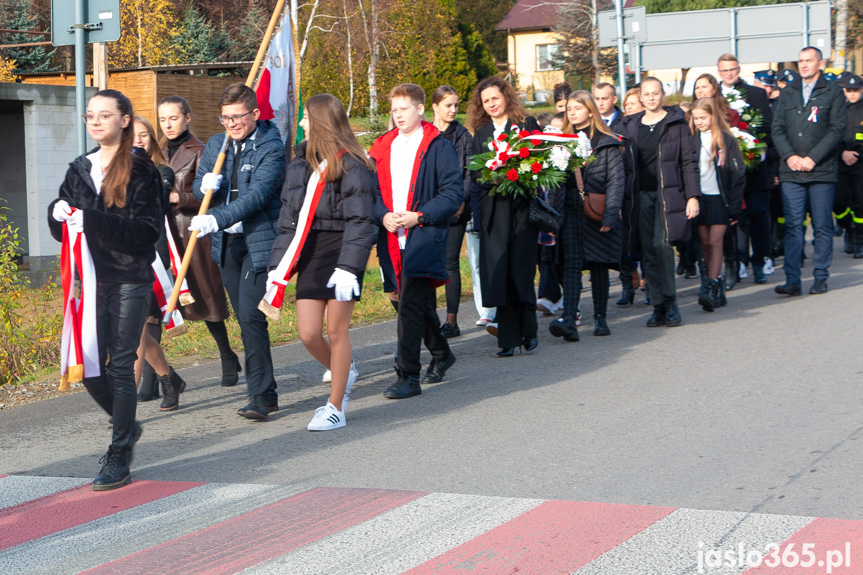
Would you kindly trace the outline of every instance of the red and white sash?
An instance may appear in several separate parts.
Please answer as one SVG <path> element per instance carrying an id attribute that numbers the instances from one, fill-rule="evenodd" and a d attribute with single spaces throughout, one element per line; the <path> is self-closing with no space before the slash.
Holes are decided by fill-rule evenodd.
<path id="1" fill-rule="evenodd" d="M 157 255 L 152 264 L 154 272 L 154 278 L 153 288 L 158 306 L 164 315 L 165 311 L 166 313 L 168 301 L 173 290 L 174 283 L 171 276 L 167 271 L 160 257 Z M 166 333 L 172 337 L 181 335 L 187 332 L 187 327 L 179 310 L 175 307 L 170 317 L 164 318 L 163 322 L 166 323 Z"/>
<path id="2" fill-rule="evenodd" d="M 312 174 L 307 185 L 302 207 L 299 214 L 295 234 L 287 250 L 275 270 L 277 279 L 273 281 L 268 280 L 266 292 L 258 307 L 266 316 L 275 321 L 279 320 L 281 307 L 283 302 L 285 289 L 290 279 L 296 271 L 296 266 L 309 232 L 321 197 L 326 183 L 323 178 L 327 163 L 325 159 Z"/>
<path id="3" fill-rule="evenodd" d="M 101 372 L 96 325 L 96 277 L 93 260 L 84 234 L 70 231 L 66 222 L 62 222 L 63 238 L 61 252 L 61 276 L 64 298 L 64 319 L 61 344 L 61 376 L 60 391 L 68 389 L 71 383 L 80 381 L 84 378 L 98 377 Z M 80 290 L 76 296 L 76 271 L 80 282 Z"/>
<path id="4" fill-rule="evenodd" d="M 171 231 L 167 216 L 165 218 L 165 227 L 169 250 L 171 265 L 175 278 L 179 271 L 182 263 L 182 258 L 179 253 L 177 246 Z M 181 284 L 179 296 L 179 304 L 184 306 L 194 303 L 194 298 L 191 294 L 185 276 Z"/>

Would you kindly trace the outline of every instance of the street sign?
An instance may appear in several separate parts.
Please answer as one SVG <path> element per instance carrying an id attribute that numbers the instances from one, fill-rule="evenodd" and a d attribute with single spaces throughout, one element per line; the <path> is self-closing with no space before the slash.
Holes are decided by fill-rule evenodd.
<path id="1" fill-rule="evenodd" d="M 624 29 L 624 38 L 626 44 L 647 42 L 646 9 L 642 6 L 623 9 Z M 599 43 L 601 47 L 614 47 L 618 45 L 618 33 L 615 10 L 598 12 Z"/>
<path id="2" fill-rule="evenodd" d="M 85 43 L 104 42 L 111 42 L 119 40 L 121 31 L 120 22 L 120 0 L 77 0 L 85 2 L 85 20 L 83 24 L 85 33 Z M 75 45 L 76 2 L 68 0 L 52 0 L 51 7 L 51 41 L 54 46 Z"/>

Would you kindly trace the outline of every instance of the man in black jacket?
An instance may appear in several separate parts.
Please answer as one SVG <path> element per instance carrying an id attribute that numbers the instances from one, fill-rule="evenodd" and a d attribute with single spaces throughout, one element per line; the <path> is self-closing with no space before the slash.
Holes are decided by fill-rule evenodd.
<path id="1" fill-rule="evenodd" d="M 753 276 L 756 283 L 764 283 L 766 279 L 763 272 L 764 260 L 769 256 L 770 230 L 768 211 L 769 168 L 766 161 L 762 161 L 756 169 L 747 171 L 745 194 L 745 210 L 739 226 L 741 232 L 737 237 L 739 260 L 735 264 L 735 253 L 728 249 L 725 250 L 727 265 L 737 266 L 744 271 L 749 260 L 752 264 Z M 719 57 L 717 65 L 721 81 L 721 88 L 723 96 L 736 89 L 752 110 L 760 111 L 764 124 L 757 130 L 749 129 L 750 132 L 756 131 L 765 134 L 765 142 L 768 147 L 767 155 L 771 154 L 773 144 L 770 136 L 773 118 L 773 113 L 767 92 L 761 88 L 749 85 L 740 78 L 740 65 L 735 55 L 725 54 Z M 741 274 L 738 269 L 728 269 L 726 283 L 732 287 Z M 749 254 L 749 245 L 750 241 L 752 246 L 752 256 L 750 261 Z"/>
<path id="2" fill-rule="evenodd" d="M 593 87 L 593 94 L 596 104 L 602 118 L 613 132 L 619 133 L 624 115 L 617 105 L 618 99 L 613 84 L 602 82 Z"/>
<path id="3" fill-rule="evenodd" d="M 801 295 L 801 267 L 804 247 L 803 224 L 808 204 L 815 236 L 813 262 L 815 283 L 808 293 L 821 294 L 828 292 L 827 281 L 832 258 L 833 228 L 832 213 L 836 183 L 838 178 L 839 146 L 845 131 L 847 119 L 847 104 L 842 90 L 834 84 L 826 81 L 820 72 L 823 62 L 821 50 L 807 46 L 800 52 L 798 60 L 799 80 L 788 84 L 782 92 L 776 107 L 776 115 L 772 131 L 773 139 L 781 157 L 780 172 L 786 229 L 785 238 L 785 262 L 786 284 L 774 288 L 777 293 L 785 295 Z"/>

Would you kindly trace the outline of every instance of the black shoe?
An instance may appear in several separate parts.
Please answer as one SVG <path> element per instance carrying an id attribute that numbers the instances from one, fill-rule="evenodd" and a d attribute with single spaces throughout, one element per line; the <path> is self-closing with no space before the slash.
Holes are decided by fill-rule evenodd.
<path id="1" fill-rule="evenodd" d="M 137 396 L 137 402 L 146 402 L 160 398 L 159 389 L 159 385 L 156 374 L 152 367 L 147 363 L 145 362 L 143 370 L 143 374 L 141 384 Z"/>
<path id="2" fill-rule="evenodd" d="M 686 267 L 684 277 L 686 279 L 694 279 L 698 277 L 698 273 L 697 273 L 695 264 L 694 263 Z"/>
<path id="3" fill-rule="evenodd" d="M 446 339 L 457 337 L 461 335 L 460 329 L 457 324 L 453 325 L 447 322 L 445 322 L 441 327 L 441 333 Z"/>
<path id="4" fill-rule="evenodd" d="M 515 348 L 500 348 L 500 351 L 496 352 L 497 357 L 513 357 Z"/>
<path id="5" fill-rule="evenodd" d="M 800 296 L 802 293 L 802 289 L 800 284 L 792 284 L 784 283 L 786 284 L 779 285 L 774 288 L 775 293 L 782 295 L 796 296 Z"/>
<path id="6" fill-rule="evenodd" d="M 718 289 L 718 283 L 716 279 L 709 279 L 707 283 L 703 284 L 698 299 L 698 304 L 702 306 L 703 310 L 709 312 L 713 312 L 715 308 L 714 301 L 714 289 Z"/>
<path id="7" fill-rule="evenodd" d="M 767 278 L 763 272 L 762 266 L 752 265 L 753 273 L 753 277 L 754 283 L 759 284 L 763 284 L 767 282 Z"/>
<path id="8" fill-rule="evenodd" d="M 654 311 L 650 318 L 648 319 L 647 323 L 647 327 L 658 327 L 666 325 L 666 310 L 664 305 L 654 305 Z"/>
<path id="9" fill-rule="evenodd" d="M 606 336 L 611 335 L 611 332 L 604 315 L 594 315 L 595 322 L 594 331 L 594 336 Z"/>
<path id="10" fill-rule="evenodd" d="M 555 337 L 563 337 L 565 341 L 572 342 L 578 342 L 580 339 L 576 324 L 575 319 L 570 316 L 564 316 L 554 320 L 549 325 L 549 332 Z"/>
<path id="11" fill-rule="evenodd" d="M 131 479 L 128 457 L 126 451 L 111 445 L 106 453 L 99 461 L 102 466 L 101 470 L 92 483 L 92 489 L 95 491 L 105 491 L 115 489 L 130 483 Z"/>
<path id="12" fill-rule="evenodd" d="M 523 343 L 522 348 L 523 346 L 524 351 L 532 351 L 537 348 L 538 344 L 538 338 L 534 337 L 528 337 L 523 338 Z"/>
<path id="13" fill-rule="evenodd" d="M 683 258 L 682 257 L 678 259 L 678 264 L 676 268 L 676 275 L 679 276 L 684 275 L 687 266 Z"/>
<path id="14" fill-rule="evenodd" d="M 177 409 L 179 402 L 179 385 L 173 381 L 172 375 L 170 373 L 165 376 L 158 376 L 158 380 L 162 390 L 163 400 L 159 406 L 160 411 L 169 411 Z"/>
<path id="15" fill-rule="evenodd" d="M 221 359 L 222 379 L 220 385 L 223 387 L 231 387 L 237 385 L 239 378 L 239 374 L 242 370 L 241 364 L 237 355 L 233 352 L 231 352 L 231 356 L 226 358 Z"/>
<path id="16" fill-rule="evenodd" d="M 810 288 L 809 293 L 811 295 L 824 294 L 828 292 L 827 280 L 818 280 L 816 279 L 812 287 Z"/>
<path id="17" fill-rule="evenodd" d="M 237 410 L 237 414 L 245 418 L 253 420 L 266 420 L 272 412 L 278 411 L 278 406 L 277 401 L 269 400 L 262 395 L 251 395 L 249 403 L 245 406 Z"/>
<path id="18" fill-rule="evenodd" d="M 417 376 L 399 376 L 398 381 L 384 391 L 383 396 L 388 399 L 403 399 L 421 395 L 422 393 L 420 382 Z"/>
<path id="19" fill-rule="evenodd" d="M 437 383 L 443 380 L 446 372 L 456 361 L 456 357 L 451 350 L 449 356 L 442 362 L 432 359 L 425 375 L 422 380 L 422 383 Z"/>
<path id="20" fill-rule="evenodd" d="M 668 327 L 674 327 L 682 325 L 682 318 L 676 300 L 672 300 L 666 305 L 665 324 Z"/>
<path id="21" fill-rule="evenodd" d="M 620 298 L 616 301 L 616 305 L 621 306 L 632 305 L 634 301 L 635 295 L 635 291 L 632 287 L 631 282 L 625 282 L 622 286 L 622 290 Z"/>

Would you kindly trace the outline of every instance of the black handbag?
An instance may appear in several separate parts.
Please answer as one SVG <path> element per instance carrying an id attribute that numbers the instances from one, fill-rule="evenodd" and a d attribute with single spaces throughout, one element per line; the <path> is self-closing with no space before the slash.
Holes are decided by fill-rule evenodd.
<path id="1" fill-rule="evenodd" d="M 556 234 L 559 228 L 558 221 L 560 214 L 545 201 L 537 196 L 530 203 L 528 220 L 530 225 L 540 231 L 552 234 Z"/>

